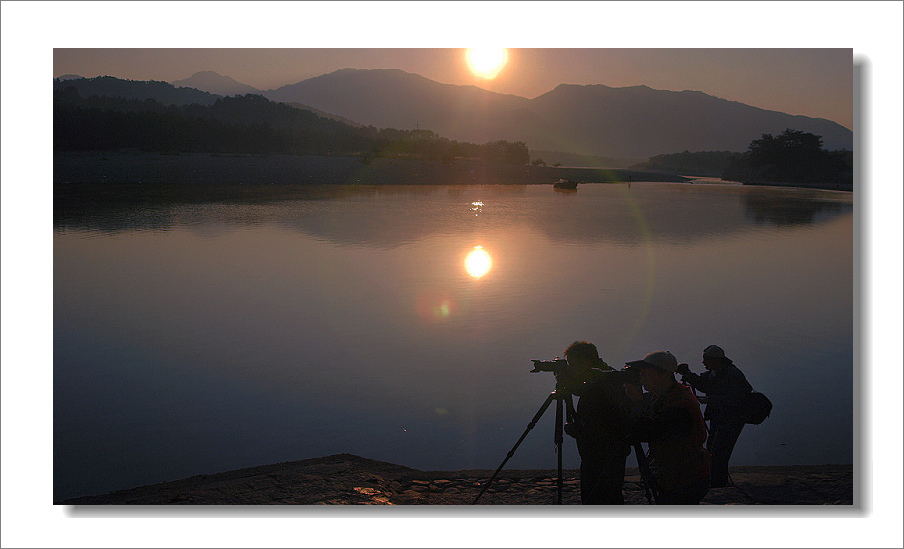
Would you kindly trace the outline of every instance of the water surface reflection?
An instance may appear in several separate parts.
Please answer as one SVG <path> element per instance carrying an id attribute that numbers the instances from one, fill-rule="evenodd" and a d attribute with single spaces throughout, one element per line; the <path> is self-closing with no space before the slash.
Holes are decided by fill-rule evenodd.
<path id="1" fill-rule="evenodd" d="M 551 376 L 529 373 L 531 359 L 550 359 L 577 338 L 595 342 L 608 363 L 617 365 L 663 347 L 695 366 L 702 348 L 716 342 L 729 352 L 755 386 L 772 397 L 777 410 L 765 425 L 747 430 L 736 451 L 738 465 L 852 462 L 852 203 L 850 194 L 712 185 L 633 185 L 585 185 L 575 194 L 554 193 L 547 187 L 499 186 L 473 187 L 297 188 L 277 193 L 171 200 L 164 196 L 78 202 L 59 200 L 54 211 L 54 473 L 56 498 L 274 462 L 348 452 L 428 470 L 496 467 L 554 385 Z M 512 468 L 553 468 L 551 419 L 545 417 L 508 465 Z M 837 389 L 831 398 L 810 398 L 814 377 Z M 576 450 L 566 447 L 566 466 L 576 466 Z"/>
<path id="2" fill-rule="evenodd" d="M 239 226 L 260 223 L 275 223 L 340 243 L 391 247 L 402 245 L 436 234 L 445 234 L 460 227 L 468 211 L 487 228 L 521 221 L 551 238 L 564 241 L 611 242 L 634 246 L 648 237 L 671 242 L 690 242 L 701 238 L 745 230 L 747 224 L 738 224 L 739 211 L 756 225 L 793 226 L 815 223 L 853 211 L 849 193 L 834 193 L 826 191 L 720 185 L 632 184 L 586 185 L 587 193 L 555 194 L 557 199 L 534 205 L 526 204 L 549 189 L 538 186 L 505 185 L 448 187 L 438 186 L 338 186 L 320 185 L 280 188 L 267 187 L 235 196 L 226 192 L 205 197 L 192 196 L 192 202 L 164 192 L 137 200 L 131 195 L 111 201 L 105 194 L 88 194 L 97 200 L 81 196 L 79 200 L 56 199 L 54 217 L 56 230 L 90 230 L 107 233 L 123 230 L 163 230 L 177 226 L 216 223 Z M 471 205 L 465 210 L 450 209 L 440 195 Z M 570 207 L 572 202 L 581 203 L 581 207 Z"/>

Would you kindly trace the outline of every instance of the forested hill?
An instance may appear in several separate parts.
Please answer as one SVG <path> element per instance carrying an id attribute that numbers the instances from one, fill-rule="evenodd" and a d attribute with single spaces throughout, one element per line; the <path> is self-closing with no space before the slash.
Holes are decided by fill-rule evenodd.
<path id="1" fill-rule="evenodd" d="M 192 88 L 176 87 L 169 83 L 160 81 L 140 81 L 119 79 L 111 76 L 102 76 L 94 78 L 82 78 L 54 79 L 53 88 L 55 93 L 73 87 L 81 97 L 99 96 L 104 97 L 115 97 L 140 100 L 151 99 L 166 105 L 188 105 L 192 104 L 211 105 L 221 96 Z"/>
<path id="2" fill-rule="evenodd" d="M 499 163 L 527 164 L 530 154 L 525 143 L 500 141 L 480 145 L 458 142 L 443 138 L 427 130 L 403 130 L 356 127 L 256 95 L 217 97 L 201 92 L 209 103 L 168 104 L 153 98 L 117 97 L 81 94 L 76 86 L 65 86 L 69 81 L 55 81 L 54 102 L 54 150 L 109 150 L 133 148 L 145 151 L 268 154 L 302 154 L 359 156 L 366 161 L 375 157 L 420 158 L 450 162 L 457 158 L 470 158 Z"/>

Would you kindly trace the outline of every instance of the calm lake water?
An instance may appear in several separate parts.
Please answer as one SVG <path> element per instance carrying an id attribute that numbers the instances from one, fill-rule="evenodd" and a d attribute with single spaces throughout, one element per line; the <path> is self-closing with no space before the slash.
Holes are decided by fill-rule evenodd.
<path id="1" fill-rule="evenodd" d="M 274 201 L 108 203 L 103 206 L 54 210 L 54 500 L 233 469 L 345 452 L 426 470 L 498 467 L 555 385 L 552 373 L 531 373 L 531 359 L 552 359 L 575 339 L 595 342 L 604 360 L 617 368 L 654 350 L 669 350 L 699 373 L 702 349 L 718 343 L 776 408 L 763 425 L 745 427 L 732 458 L 732 465 L 853 463 L 853 206 L 851 193 L 722 185 L 636 183 L 581 185 L 577 192 L 556 192 L 549 186 L 478 186 L 308 187 Z M 555 468 L 552 406 L 518 449 L 506 469 Z M 573 439 L 565 438 L 565 467 L 579 466 Z"/>

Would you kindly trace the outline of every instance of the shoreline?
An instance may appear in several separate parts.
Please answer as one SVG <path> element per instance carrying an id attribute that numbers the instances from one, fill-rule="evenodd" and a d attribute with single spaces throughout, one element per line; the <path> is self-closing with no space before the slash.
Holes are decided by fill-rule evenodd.
<path id="1" fill-rule="evenodd" d="M 552 184 L 562 178 L 588 183 L 607 183 L 640 181 L 663 182 L 688 182 L 690 178 L 669 174 L 622 169 L 574 168 L 521 165 L 491 164 L 459 160 L 449 164 L 433 161 L 379 158 L 366 162 L 358 157 L 271 155 L 239 155 L 200 153 L 168 154 L 131 151 L 93 151 L 89 152 L 54 152 L 54 185 L 103 183 L 121 185 L 160 185 L 172 184 L 204 187 L 230 185 L 360 184 L 365 185 L 407 184 L 424 185 L 525 184 Z"/>
<path id="2" fill-rule="evenodd" d="M 391 158 L 378 158 L 365 161 L 362 157 L 196 153 L 166 153 L 120 150 L 116 151 L 65 151 L 53 153 L 53 180 L 55 191 L 77 193 L 83 185 L 94 186 L 153 188 L 176 186 L 191 191 L 243 187 L 294 187 L 313 184 L 354 185 L 551 185 L 560 179 L 568 179 L 581 183 L 628 183 L 635 182 L 707 184 L 723 182 L 719 178 L 679 175 L 672 173 L 621 168 L 561 167 L 481 163 L 476 161 L 458 160 L 452 163 L 422 160 Z M 731 184 L 829 190 L 853 192 L 848 186 L 822 184 L 794 185 L 779 182 L 759 181 L 743 183 L 725 181 Z"/>
<path id="3" fill-rule="evenodd" d="M 160 483 L 97 495 L 61 500 L 54 505 L 439 505 L 472 505 L 494 470 L 422 471 L 404 466 L 372 460 L 349 454 L 338 455 L 260 466 Z M 815 466 L 739 466 L 729 468 L 734 486 L 710 489 L 702 505 L 854 505 L 853 465 L 819 465 Z M 557 502 L 557 470 L 503 470 L 479 498 L 479 505 L 553 505 Z M 624 488 L 626 505 L 649 505 L 636 468 L 627 468 Z M 562 504 L 580 505 L 579 471 L 563 470 Z"/>

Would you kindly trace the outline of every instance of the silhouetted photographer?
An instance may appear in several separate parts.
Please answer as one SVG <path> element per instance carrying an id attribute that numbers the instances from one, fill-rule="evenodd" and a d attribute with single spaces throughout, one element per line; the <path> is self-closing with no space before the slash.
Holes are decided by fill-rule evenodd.
<path id="1" fill-rule="evenodd" d="M 566 400 L 567 409 L 567 421 L 564 427 L 565 433 L 575 438 L 581 461 L 580 472 L 581 500 L 582 504 L 624 505 L 623 487 L 626 459 L 630 453 L 631 445 L 629 439 L 629 405 L 624 388 L 625 377 L 623 372 L 617 372 L 600 359 L 597 349 L 593 344 L 585 341 L 575 341 L 564 352 L 567 363 L 557 375 L 557 390 L 563 390 L 580 398 L 575 409 L 570 398 Z"/>
<path id="2" fill-rule="evenodd" d="M 624 479 L 626 458 L 633 443 L 639 453 L 643 453 L 638 440 L 630 438 L 630 408 L 625 389 L 627 383 L 639 383 L 637 372 L 625 370 L 616 371 L 601 360 L 594 345 L 584 341 L 576 341 L 565 350 L 566 359 L 533 360 L 533 372 L 551 372 L 555 374 L 556 388 L 548 396 L 517 441 L 474 499 L 475 505 L 553 402 L 556 410 L 554 437 L 557 456 L 557 504 L 562 504 L 563 480 L 562 454 L 564 433 L 576 438 L 581 459 L 581 504 L 624 504 L 622 489 Z M 656 494 L 644 455 L 637 457 L 648 501 L 654 501 Z M 577 410 L 573 403 L 573 396 L 579 396 Z"/>
<path id="3" fill-rule="evenodd" d="M 675 378 L 678 365 L 676 358 L 669 352 L 657 351 L 646 355 L 643 359 L 627 363 L 627 369 L 637 371 L 642 385 L 650 393 L 642 393 L 641 387 L 635 384 L 627 386 L 628 397 L 634 404 L 634 413 L 632 417 L 633 436 L 649 443 L 649 464 L 658 493 L 657 504 L 698 504 L 708 491 L 710 471 L 710 453 L 703 447 L 706 440 L 706 428 L 697 399 L 688 387 L 678 383 Z"/>
<path id="4" fill-rule="evenodd" d="M 705 393 L 707 397 L 699 399 L 707 405 L 703 417 L 710 422 L 709 435 L 706 446 L 712 455 L 712 466 L 711 487 L 723 487 L 729 485 L 728 465 L 731 454 L 745 423 L 743 406 L 744 400 L 751 392 L 752 388 L 745 376 L 725 355 L 724 350 L 714 344 L 703 350 L 703 364 L 707 371 L 699 375 L 691 372 L 687 364 L 681 364 L 678 372 L 682 374 L 682 381 Z"/>

